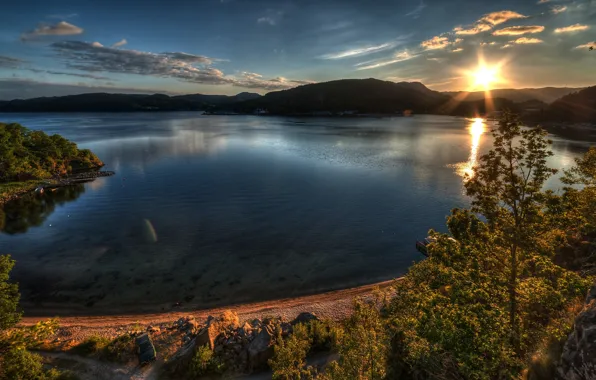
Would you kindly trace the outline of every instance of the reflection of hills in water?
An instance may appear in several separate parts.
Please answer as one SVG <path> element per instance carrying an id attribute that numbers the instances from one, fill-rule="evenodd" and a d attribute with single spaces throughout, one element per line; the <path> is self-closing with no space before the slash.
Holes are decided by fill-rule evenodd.
<path id="1" fill-rule="evenodd" d="M 102 158 L 105 162 L 109 162 L 112 167 L 117 167 L 123 163 L 134 166 L 143 167 L 148 164 L 159 160 L 164 157 L 181 157 L 206 156 L 214 153 L 226 147 L 227 135 L 220 132 L 210 132 L 200 131 L 180 130 L 169 136 L 157 136 L 137 137 L 106 140 L 96 144 L 96 150 L 101 151 Z"/>
<path id="2" fill-rule="evenodd" d="M 40 226 L 46 219 L 50 215 L 55 211 L 56 206 L 75 200 L 86 190 L 83 184 L 77 184 L 75 185 L 51 189 L 47 189 L 44 193 L 32 192 L 25 195 L 17 199 L 6 203 L 3 208 L 0 208 L 0 231 L 4 233 L 11 234 L 26 233 L 30 227 Z"/>

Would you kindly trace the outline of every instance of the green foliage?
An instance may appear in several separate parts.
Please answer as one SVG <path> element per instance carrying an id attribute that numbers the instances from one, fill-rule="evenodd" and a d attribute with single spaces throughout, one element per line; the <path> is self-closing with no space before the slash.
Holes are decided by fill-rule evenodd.
<path id="1" fill-rule="evenodd" d="M 51 337 L 55 332 L 59 325 L 58 318 L 37 322 L 35 325 L 22 327 L 16 327 L 6 332 L 5 335 L 6 339 L 12 347 L 15 347 L 21 349 L 28 349 L 36 348 L 47 339 Z"/>
<path id="2" fill-rule="evenodd" d="M 22 314 L 17 311 L 18 303 L 20 297 L 17 284 L 10 282 L 9 274 L 14 265 L 14 261 L 7 255 L 0 255 L 0 380 L 51 380 L 68 379 L 68 374 L 53 370 L 46 371 L 39 355 L 30 353 L 27 349 L 36 347 L 44 340 L 53 334 L 58 325 L 56 320 L 41 321 L 32 326 L 22 327 L 15 327 L 20 320 Z"/>
<path id="3" fill-rule="evenodd" d="M 97 335 L 93 335 L 87 338 L 87 339 L 71 349 L 72 353 L 85 356 L 91 355 L 104 360 L 119 362 L 128 362 L 135 354 L 134 334 L 125 334 L 112 339 L 111 339 Z"/>
<path id="4" fill-rule="evenodd" d="M 71 349 L 72 353 L 85 356 L 90 355 L 101 353 L 107 346 L 110 342 L 110 339 L 96 335 L 92 335 L 76 346 Z"/>
<path id="5" fill-rule="evenodd" d="M 6 124 L 0 122 L 0 182 L 17 181 L 48 178 L 57 175 L 64 175 L 78 170 L 98 167 L 104 165 L 95 155 L 88 150 L 79 150 L 76 144 L 58 135 L 47 136 L 43 131 L 32 131 L 16 123 Z"/>
<path id="6" fill-rule="evenodd" d="M 361 300 L 356 300 L 354 314 L 333 332 L 339 359 L 331 363 L 324 373 L 320 374 L 316 379 L 331 380 L 348 380 L 355 379 L 364 380 L 383 379 L 387 374 L 387 357 L 390 340 L 390 336 L 385 321 L 381 318 L 379 301 L 368 302 Z"/>
<path id="7" fill-rule="evenodd" d="M 225 368 L 221 360 L 215 356 L 213 352 L 207 345 L 203 345 L 196 350 L 188 368 L 188 372 L 191 378 L 199 378 L 208 374 L 220 374 L 224 372 Z"/>
<path id="8" fill-rule="evenodd" d="M 0 357 L 0 379 L 5 380 L 45 380 L 54 379 L 57 377 L 54 372 L 48 373 L 44 370 L 40 355 L 33 354 L 23 349 L 13 348 Z"/>
<path id="9" fill-rule="evenodd" d="M 269 364 L 273 372 L 273 379 L 278 380 L 301 380 L 312 379 L 314 374 L 313 369 L 306 366 L 306 357 L 312 344 L 311 334 L 308 327 L 304 324 L 298 324 L 294 326 L 293 332 L 287 339 L 277 339 L 274 349 L 274 354 L 273 358 L 269 360 Z"/>
<path id="10" fill-rule="evenodd" d="M 9 274 L 14 266 L 15 262 L 11 259 L 9 255 L 0 255 L 0 337 L 3 331 L 16 325 L 21 317 L 21 313 L 17 311 L 17 308 L 20 297 L 17 284 L 9 282 Z"/>
<path id="11" fill-rule="evenodd" d="M 122 362 L 126 362 L 134 355 L 135 345 L 134 341 L 135 337 L 133 334 L 126 334 L 117 337 L 108 343 L 105 347 L 102 353 L 102 357 L 108 360 L 113 361 Z"/>

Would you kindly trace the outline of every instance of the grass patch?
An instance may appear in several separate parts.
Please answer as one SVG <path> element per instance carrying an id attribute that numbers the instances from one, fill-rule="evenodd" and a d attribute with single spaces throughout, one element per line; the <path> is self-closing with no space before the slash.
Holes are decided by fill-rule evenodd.
<path id="1" fill-rule="evenodd" d="M 27 180 L 29 181 L 18 182 L 14 182 L 0 183 L 0 205 L 17 196 L 27 192 L 32 191 L 46 181 L 39 180 Z"/>
<path id="2" fill-rule="evenodd" d="M 132 334 L 126 334 L 116 337 L 115 339 L 111 340 L 107 338 L 95 335 L 91 336 L 81 343 L 71 349 L 71 353 L 83 356 L 94 356 L 99 359 L 125 363 L 134 358 L 135 354 L 135 344 L 134 340 L 135 336 Z"/>
<path id="3" fill-rule="evenodd" d="M 111 341 L 107 338 L 102 337 L 97 335 L 93 335 L 88 338 L 84 341 L 71 349 L 72 353 L 84 356 L 92 355 L 101 353 L 108 345 Z"/>

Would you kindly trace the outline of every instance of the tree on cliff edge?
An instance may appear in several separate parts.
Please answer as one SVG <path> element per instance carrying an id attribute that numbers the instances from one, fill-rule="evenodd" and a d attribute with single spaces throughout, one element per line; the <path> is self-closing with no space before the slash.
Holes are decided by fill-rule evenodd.
<path id="1" fill-rule="evenodd" d="M 0 380 L 49 380 L 60 379 L 61 374 L 55 370 L 45 371 L 40 357 L 27 351 L 27 347 L 52 334 L 56 326 L 56 321 L 41 322 L 31 327 L 14 329 L 21 318 L 21 314 L 18 310 L 18 304 L 20 296 L 17 284 L 10 282 L 9 274 L 16 262 L 7 255 L 0 255 Z"/>

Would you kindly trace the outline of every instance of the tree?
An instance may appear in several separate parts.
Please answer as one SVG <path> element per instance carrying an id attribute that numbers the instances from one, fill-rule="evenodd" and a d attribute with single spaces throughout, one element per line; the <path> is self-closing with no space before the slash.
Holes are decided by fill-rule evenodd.
<path id="1" fill-rule="evenodd" d="M 17 324 L 21 317 L 21 313 L 17 311 L 17 308 L 20 297 L 17 284 L 9 282 L 9 274 L 13 267 L 14 267 L 15 261 L 11 259 L 9 255 L 0 255 L 0 334 Z"/>
<path id="2" fill-rule="evenodd" d="M 9 282 L 9 275 L 15 263 L 8 255 L 0 255 L 0 380 L 47 380 L 59 378 L 60 373 L 54 370 L 44 371 L 40 356 L 30 352 L 26 349 L 53 334 L 57 326 L 57 320 L 41 322 L 33 326 L 18 329 L 14 328 L 20 320 L 21 314 L 17 309 L 20 296 L 17 284 Z"/>
<path id="3" fill-rule="evenodd" d="M 339 359 L 331 363 L 323 374 L 318 375 L 317 379 L 328 380 L 372 380 L 385 378 L 387 371 L 387 357 L 390 336 L 386 324 L 379 311 L 380 301 L 378 297 L 373 301 L 366 301 L 359 299 L 355 300 L 354 312 L 336 332 L 336 342 Z"/>
<path id="4" fill-rule="evenodd" d="M 306 366 L 306 357 L 312 343 L 312 339 L 309 335 L 308 328 L 304 324 L 300 323 L 294 326 L 292 334 L 287 339 L 282 339 L 281 334 L 281 329 L 277 328 L 278 335 L 274 349 L 274 357 L 268 361 L 273 373 L 273 380 L 304 380 L 314 378 L 314 370 Z"/>
<path id="5" fill-rule="evenodd" d="M 514 115 L 506 111 L 499 122 L 498 127 L 493 130 L 494 146 L 490 152 L 482 156 L 473 176 L 467 181 L 465 186 L 467 195 L 472 199 L 472 210 L 486 217 L 490 230 L 499 234 L 500 242 L 508 251 L 509 320 L 511 341 L 516 350 L 519 351 L 520 335 L 517 294 L 520 271 L 520 263 L 524 256 L 536 246 L 536 237 L 544 232 L 543 213 L 546 198 L 542 190 L 544 182 L 557 171 L 547 166 L 547 158 L 553 154 L 548 148 L 549 142 L 546 138 L 547 132 L 540 128 L 525 129 L 521 127 L 521 121 Z"/>

